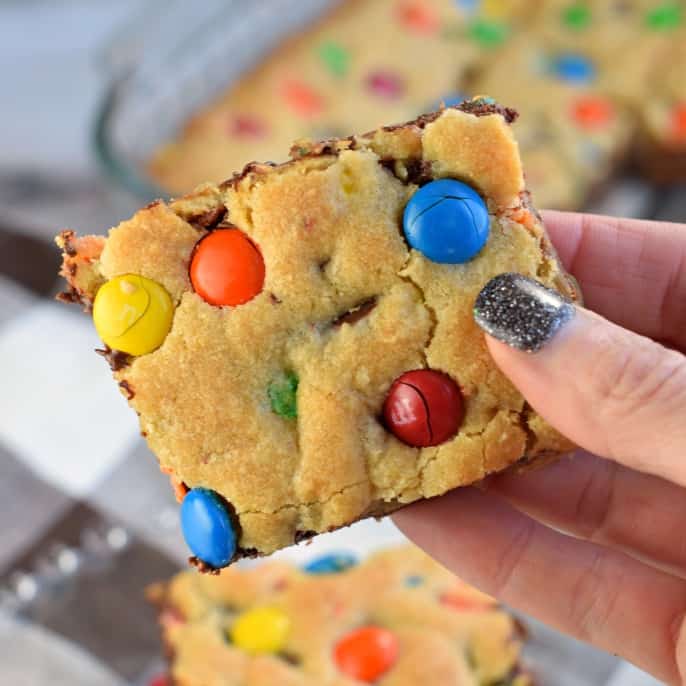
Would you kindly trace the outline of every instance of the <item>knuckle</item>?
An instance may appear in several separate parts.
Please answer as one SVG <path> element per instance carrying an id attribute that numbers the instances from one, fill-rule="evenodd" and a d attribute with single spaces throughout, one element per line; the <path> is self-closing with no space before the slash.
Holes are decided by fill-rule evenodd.
<path id="1" fill-rule="evenodd" d="M 676 352 L 667 350 L 650 340 L 640 337 L 633 337 L 629 340 L 620 334 L 605 332 L 595 342 L 595 354 L 589 379 L 593 387 L 593 395 L 599 400 L 598 407 L 605 421 L 614 422 L 632 420 L 643 408 L 657 404 L 665 404 L 668 408 L 678 399 L 683 399 L 686 394 L 686 367 L 683 356 Z"/>
<path id="2" fill-rule="evenodd" d="M 572 623 L 581 639 L 592 643 L 597 641 L 612 628 L 613 619 L 622 586 L 621 570 L 614 564 L 612 571 L 608 568 L 610 564 L 606 552 L 599 547 L 595 552 L 589 565 L 581 572 L 571 595 L 571 613 Z"/>
<path id="3" fill-rule="evenodd" d="M 583 534 L 589 541 L 605 540 L 611 531 L 614 508 L 614 496 L 618 470 L 618 465 L 614 462 L 603 460 L 591 471 L 587 480 L 576 501 L 574 509 L 574 520 L 580 523 Z"/>
<path id="4" fill-rule="evenodd" d="M 528 518 L 522 518 L 521 523 L 513 534 L 509 543 L 499 557 L 493 578 L 494 590 L 494 595 L 499 598 L 505 596 L 519 564 L 526 554 L 530 546 L 535 533 L 536 525 L 534 521 Z"/>

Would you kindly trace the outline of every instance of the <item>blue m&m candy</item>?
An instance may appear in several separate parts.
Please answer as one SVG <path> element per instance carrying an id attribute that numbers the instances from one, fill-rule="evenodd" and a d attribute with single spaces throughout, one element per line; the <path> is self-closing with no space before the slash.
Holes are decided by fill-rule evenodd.
<path id="1" fill-rule="evenodd" d="M 211 567 L 218 568 L 226 566 L 232 559 L 236 550 L 236 536 L 229 513 L 218 494 L 211 490 L 203 488 L 194 488 L 188 492 L 183 501 L 181 508 L 181 527 L 186 542 L 191 551 L 197 558 Z"/>
<path id="2" fill-rule="evenodd" d="M 405 208 L 403 219 L 403 229 L 406 238 L 411 247 L 417 250 L 434 262 L 452 264 L 463 263 L 473 258 L 483 247 L 488 239 L 490 222 L 485 202 L 474 189 L 462 182 L 452 179 L 439 179 L 431 182 L 419 189 L 411 198 Z"/>
<path id="3" fill-rule="evenodd" d="M 452 107 L 460 104 L 469 98 L 464 94 L 459 92 L 447 94 L 440 98 L 433 103 L 431 109 L 436 110 L 440 109 L 441 105 L 444 105 L 446 107 Z"/>
<path id="4" fill-rule="evenodd" d="M 552 68 L 555 75 L 560 79 L 567 82 L 581 84 L 590 82 L 595 78 L 596 72 L 594 64 L 584 56 L 572 53 L 566 53 L 557 56 L 552 63 Z"/>
<path id="5" fill-rule="evenodd" d="M 309 574 L 316 575 L 333 574 L 342 572 L 356 565 L 358 560 L 352 553 L 340 552 L 338 553 L 331 553 L 320 556 L 311 561 L 303 567 L 303 571 Z"/>

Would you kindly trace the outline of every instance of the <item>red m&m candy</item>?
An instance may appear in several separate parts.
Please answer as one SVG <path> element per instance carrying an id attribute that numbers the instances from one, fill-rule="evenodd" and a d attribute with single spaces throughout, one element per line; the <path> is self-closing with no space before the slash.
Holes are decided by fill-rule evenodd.
<path id="1" fill-rule="evenodd" d="M 674 140 L 678 142 L 686 142 L 686 102 L 676 105 L 672 111 L 671 120 L 671 127 Z"/>
<path id="2" fill-rule="evenodd" d="M 190 277 L 194 290 L 208 303 L 219 306 L 233 306 L 245 303 L 260 293 L 263 287 L 265 271 L 263 259 L 258 249 L 244 233 L 237 229 L 218 229 L 207 235 L 197 243 L 190 263 Z"/>
<path id="3" fill-rule="evenodd" d="M 383 406 L 383 414 L 387 428 L 400 440 L 412 446 L 423 447 L 439 445 L 455 435 L 462 421 L 464 412 L 461 392 L 454 380 L 444 373 L 427 369 L 409 371 L 397 378 L 391 386 Z"/>
<path id="4" fill-rule="evenodd" d="M 334 659 L 340 671 L 351 678 L 368 683 L 374 682 L 392 667 L 398 657 L 398 641 L 393 633 L 383 628 L 372 626 L 366 626 L 353 631 L 339 640 L 334 649 Z"/>

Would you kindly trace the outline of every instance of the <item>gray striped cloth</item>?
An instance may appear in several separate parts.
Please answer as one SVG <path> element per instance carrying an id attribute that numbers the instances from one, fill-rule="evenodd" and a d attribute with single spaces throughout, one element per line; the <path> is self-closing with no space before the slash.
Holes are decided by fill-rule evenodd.
<path id="1" fill-rule="evenodd" d="M 72 0 L 56 3 L 39 0 L 8 0 L 0 5 L 0 70 L 3 74 L 3 105 L 0 109 L 0 522 L 0 682 L 18 686 L 112 686 L 120 684 L 144 684 L 163 667 L 154 613 L 144 602 L 143 590 L 149 582 L 169 576 L 183 563 L 186 552 L 179 531 L 178 510 L 167 481 L 139 435 L 136 418 L 123 401 L 103 359 L 92 352 L 99 344 L 89 319 L 76 310 L 54 302 L 59 255 L 50 241 L 54 232 L 67 225 L 80 231 L 104 230 L 134 210 L 97 176 L 88 155 L 88 129 L 102 86 L 94 64 L 99 44 L 115 23 L 137 8 L 136 0 L 105 3 Z M 527 657 L 544 686 L 647 686 L 652 681 L 619 661 L 532 622 L 533 634 Z M 686 220 L 686 194 L 674 188 L 658 192 L 628 178 L 615 185 L 598 209 L 609 213 Z M 400 538 L 390 523 L 362 522 L 349 530 L 316 539 L 312 546 L 283 553 L 297 560 L 323 549 L 350 547 L 362 553 Z"/>

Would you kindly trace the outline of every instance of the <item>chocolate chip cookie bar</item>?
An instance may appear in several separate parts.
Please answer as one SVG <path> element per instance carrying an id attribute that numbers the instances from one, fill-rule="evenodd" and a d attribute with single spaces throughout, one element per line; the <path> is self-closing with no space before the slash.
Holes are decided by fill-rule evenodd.
<path id="1" fill-rule="evenodd" d="M 460 581 L 413 546 L 382 551 L 356 566 L 354 557 L 336 553 L 315 559 L 301 569 L 284 562 L 270 561 L 250 570 L 231 568 L 218 578 L 185 572 L 148 590 L 150 598 L 160 607 L 160 623 L 169 661 L 167 684 L 175 686 L 345 686 L 370 682 L 380 686 L 455 686 L 531 686 L 532 681 L 520 664 L 524 628 L 492 599 Z"/>
<path id="2" fill-rule="evenodd" d="M 241 557 L 266 554 L 309 537 L 475 482 L 492 473 L 568 450 L 571 445 L 538 416 L 492 362 L 472 312 L 477 294 L 492 277 L 508 271 L 534 277 L 572 300 L 580 297 L 573 279 L 564 272 L 526 190 L 517 146 L 510 125 L 517 113 L 481 97 L 410 121 L 348 138 L 295 144 L 290 161 L 279 165 L 253 163 L 221 185 L 208 184 L 171 203 L 155 202 L 111 230 L 107 238 L 78 238 L 66 231 L 59 237 L 69 289 L 62 297 L 89 308 L 120 389 L 139 416 L 142 432 L 181 499 L 181 523 L 195 563 L 212 572 Z"/>

